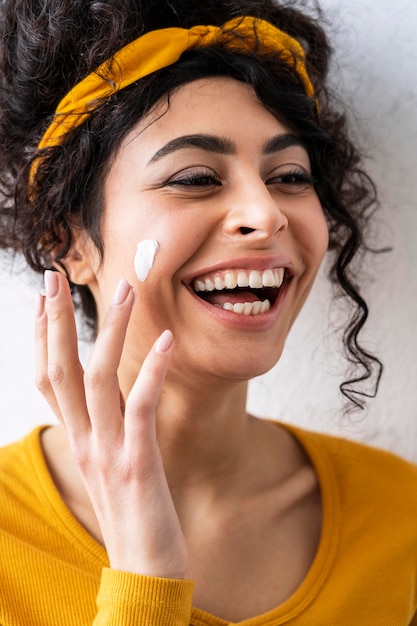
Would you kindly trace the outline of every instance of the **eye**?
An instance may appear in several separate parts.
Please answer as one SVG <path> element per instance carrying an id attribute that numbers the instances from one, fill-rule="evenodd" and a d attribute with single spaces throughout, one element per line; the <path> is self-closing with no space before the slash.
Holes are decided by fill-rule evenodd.
<path id="1" fill-rule="evenodd" d="M 313 177 L 303 169 L 296 168 L 281 173 L 269 178 L 265 181 L 267 185 L 275 185 L 284 191 L 291 193 L 296 193 L 315 185 L 315 181 Z"/>
<path id="2" fill-rule="evenodd" d="M 196 188 L 198 189 L 203 188 L 207 188 L 211 186 L 221 186 L 221 181 L 215 172 L 211 170 L 201 169 L 197 170 L 192 170 L 180 172 L 169 179 L 166 183 L 166 185 L 171 187 L 190 188 L 188 189 Z"/>

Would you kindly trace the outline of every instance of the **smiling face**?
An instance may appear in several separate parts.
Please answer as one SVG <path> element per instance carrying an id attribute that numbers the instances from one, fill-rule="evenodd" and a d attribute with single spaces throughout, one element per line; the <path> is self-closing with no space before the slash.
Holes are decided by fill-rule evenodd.
<path id="1" fill-rule="evenodd" d="M 215 78 L 196 81 L 186 85 L 171 95 L 169 103 L 163 102 L 141 121 L 125 139 L 113 162 L 106 182 L 103 226 L 104 260 L 90 286 L 97 301 L 100 320 L 110 304 L 116 283 L 124 275 L 137 290 L 137 299 L 129 326 L 121 371 L 136 372 L 151 343 L 164 328 L 171 328 L 177 344 L 172 369 L 191 377 L 211 376 L 229 379 L 251 378 L 270 369 L 280 356 L 287 334 L 307 296 L 327 247 L 328 233 L 322 210 L 311 179 L 309 157 L 300 140 L 276 119 L 255 97 L 250 87 L 233 79 Z M 160 247 L 152 269 L 145 282 L 138 281 L 133 264 L 138 242 L 145 239 L 156 239 Z"/>

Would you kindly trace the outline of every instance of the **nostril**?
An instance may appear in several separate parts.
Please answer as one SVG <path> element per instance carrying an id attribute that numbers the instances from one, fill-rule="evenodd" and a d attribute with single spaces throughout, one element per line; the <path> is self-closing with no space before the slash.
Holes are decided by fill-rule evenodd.
<path id="1" fill-rule="evenodd" d="M 254 228 L 246 227 L 240 227 L 240 231 L 242 235 L 246 235 L 251 233 L 254 232 L 255 229 Z"/>

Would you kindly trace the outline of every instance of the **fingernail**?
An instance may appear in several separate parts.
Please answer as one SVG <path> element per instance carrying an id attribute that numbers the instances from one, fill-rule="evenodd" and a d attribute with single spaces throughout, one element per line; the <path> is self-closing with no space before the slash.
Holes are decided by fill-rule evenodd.
<path id="1" fill-rule="evenodd" d="M 44 298 L 43 294 L 37 293 L 35 299 L 35 316 L 38 318 L 42 317 L 43 314 L 45 309 Z"/>
<path id="2" fill-rule="evenodd" d="M 122 278 L 117 285 L 113 300 L 113 305 L 120 305 L 124 303 L 130 291 L 130 286 L 126 279 Z"/>
<path id="3" fill-rule="evenodd" d="M 44 280 L 46 295 L 50 298 L 54 298 L 58 293 L 59 289 L 59 285 L 57 273 L 55 271 L 47 270 L 44 273 Z"/>
<path id="4" fill-rule="evenodd" d="M 173 336 L 171 331 L 169 330 L 165 330 L 160 336 L 157 341 L 155 345 L 155 352 L 160 353 L 164 353 L 168 351 L 172 344 L 173 340 Z"/>

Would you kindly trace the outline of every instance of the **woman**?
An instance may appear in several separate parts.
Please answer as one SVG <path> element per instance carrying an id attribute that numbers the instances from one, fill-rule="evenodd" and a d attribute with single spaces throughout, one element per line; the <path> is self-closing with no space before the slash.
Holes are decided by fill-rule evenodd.
<path id="1" fill-rule="evenodd" d="M 359 445 L 254 418 L 246 413 L 247 381 L 270 369 L 279 359 L 290 329 L 306 299 L 327 248 L 335 254 L 333 277 L 357 307 L 344 336 L 349 358 L 359 368 L 342 389 L 354 401 L 378 361 L 361 347 L 357 336 L 366 318 L 366 307 L 352 277 L 351 262 L 361 247 L 363 227 L 374 205 L 374 191 L 325 85 L 329 48 L 323 32 L 315 21 L 297 9 L 264 1 L 147 3 L 42 2 L 7 0 L 1 4 L 2 34 L 2 246 L 24 253 L 32 268 L 45 273 L 45 294 L 38 297 L 36 307 L 38 385 L 56 413 L 61 426 L 40 428 L 1 452 L 0 563 L 0 623 L 5 626 L 20 624 L 129 624 L 223 626 L 227 624 L 416 624 L 417 502 L 412 495 L 417 469 L 396 457 Z M 79 363 L 72 296 L 97 336 L 85 373 Z"/>

